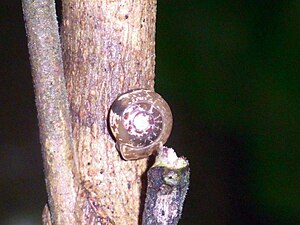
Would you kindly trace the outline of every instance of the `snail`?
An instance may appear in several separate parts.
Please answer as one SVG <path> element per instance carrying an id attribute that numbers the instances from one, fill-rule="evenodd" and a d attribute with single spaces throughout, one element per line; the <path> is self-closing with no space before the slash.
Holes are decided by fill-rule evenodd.
<path id="1" fill-rule="evenodd" d="M 109 118 L 109 123 L 110 129 L 116 141 L 116 145 L 123 158 L 126 160 L 135 160 L 147 157 L 155 152 L 165 144 L 171 132 L 173 122 L 172 115 L 170 108 L 164 99 L 158 94 L 150 90 L 142 89 L 135 89 L 120 95 L 113 103 L 110 109 Z"/>

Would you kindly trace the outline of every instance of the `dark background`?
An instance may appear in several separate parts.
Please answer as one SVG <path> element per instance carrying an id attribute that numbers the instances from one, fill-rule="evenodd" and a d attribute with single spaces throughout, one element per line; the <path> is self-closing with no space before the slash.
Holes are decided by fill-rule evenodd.
<path id="1" fill-rule="evenodd" d="M 300 181 L 299 177 L 300 165 L 300 63 L 300 1 L 239 0 L 158 0 L 156 90 L 170 103 L 174 116 L 174 129 L 167 145 L 175 148 L 179 155 L 184 155 L 189 159 L 191 168 L 191 183 L 180 224 L 191 225 L 287 225 L 300 224 Z M 0 9 L 1 48 L 0 85 L 0 225 L 40 224 L 40 215 L 46 200 L 36 114 L 25 32 L 20 1 L 12 0 L 2 0 Z"/>

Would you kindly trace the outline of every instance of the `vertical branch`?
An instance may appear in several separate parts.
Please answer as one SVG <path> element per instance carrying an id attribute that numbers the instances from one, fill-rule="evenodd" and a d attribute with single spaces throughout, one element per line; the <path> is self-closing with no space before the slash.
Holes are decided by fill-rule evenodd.
<path id="1" fill-rule="evenodd" d="M 63 67 L 57 21 L 56 18 L 54 0 L 23 0 L 22 2 L 28 40 L 30 59 L 35 90 L 36 103 L 38 114 L 40 132 L 40 136 L 44 165 L 50 210 L 53 224 L 75 224 L 74 210 L 75 198 L 75 192 L 74 177 L 72 171 L 73 163 L 70 116 L 63 71 Z"/>
<path id="2" fill-rule="evenodd" d="M 127 161 L 122 160 L 109 133 L 107 119 L 109 109 L 114 99 L 120 94 L 130 89 L 139 88 L 154 89 L 155 44 L 156 0 L 121 0 L 117 1 L 105 0 L 63 0 L 63 20 L 62 31 L 63 55 L 68 94 L 71 110 L 72 124 L 74 139 L 74 153 L 76 157 L 76 166 L 79 173 L 81 188 L 77 197 L 76 212 L 78 217 L 82 224 L 93 224 L 97 222 L 104 224 L 137 224 L 141 213 L 141 204 L 142 176 L 146 170 L 147 160 Z"/>

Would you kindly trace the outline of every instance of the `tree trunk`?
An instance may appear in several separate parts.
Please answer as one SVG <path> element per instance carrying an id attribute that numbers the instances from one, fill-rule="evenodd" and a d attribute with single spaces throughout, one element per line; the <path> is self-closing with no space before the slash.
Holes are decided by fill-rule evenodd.
<path id="1" fill-rule="evenodd" d="M 63 21 L 61 33 L 62 37 L 64 69 L 71 114 L 74 154 L 76 185 L 78 191 L 75 206 L 77 224 L 137 224 L 141 220 L 142 180 L 142 176 L 145 172 L 147 165 L 147 159 L 132 161 L 125 161 L 121 159 L 120 155 L 115 147 L 115 143 L 109 132 L 107 118 L 109 109 L 114 99 L 120 94 L 130 89 L 145 88 L 153 90 L 154 82 L 155 46 L 156 0 L 119 1 L 103 0 L 63 0 Z"/>
<path id="2" fill-rule="evenodd" d="M 173 149 L 162 146 L 165 142 L 162 133 L 159 142 L 156 146 L 158 154 L 155 163 L 148 173 L 148 188 L 144 214 L 142 219 L 142 205 L 145 193 L 145 186 L 142 179 L 147 166 L 147 159 L 132 161 L 122 160 L 109 131 L 108 115 L 110 107 L 118 95 L 131 89 L 142 88 L 153 90 L 155 58 L 155 29 L 156 1 L 123 2 L 119 3 L 104 1 L 64 1 L 63 6 L 63 25 L 62 30 L 63 56 L 62 54 L 54 4 L 54 0 L 23 0 L 22 4 L 26 28 L 38 115 L 46 183 L 48 195 L 48 203 L 44 209 L 42 219 L 43 225 L 109 224 L 166 224 L 173 225 L 178 224 L 189 182 L 189 169 L 187 159 L 178 158 Z M 170 128 L 172 121 L 170 112 L 165 112 L 164 126 Z M 162 102 L 156 99 L 157 104 L 163 109 Z M 169 135 L 169 129 L 165 130 L 165 135 Z"/>

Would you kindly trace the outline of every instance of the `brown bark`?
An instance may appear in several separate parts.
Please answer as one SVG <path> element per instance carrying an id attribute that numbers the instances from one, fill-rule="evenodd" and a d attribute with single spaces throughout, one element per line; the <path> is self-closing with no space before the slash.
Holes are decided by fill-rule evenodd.
<path id="1" fill-rule="evenodd" d="M 158 152 L 153 166 L 147 172 L 148 183 L 147 188 L 147 195 L 145 203 L 145 208 L 143 214 L 143 218 L 142 225 L 177 225 L 181 216 L 183 205 L 189 184 L 189 169 L 188 161 L 183 157 L 178 158 L 175 152 L 172 148 L 162 147 Z"/>
<path id="2" fill-rule="evenodd" d="M 122 160 L 109 133 L 107 119 L 109 108 L 116 96 L 130 89 L 139 88 L 154 89 L 155 43 L 156 0 L 119 1 L 105 0 L 63 0 L 63 19 L 62 32 L 63 54 L 68 97 L 70 103 L 74 149 L 74 157 L 79 190 L 76 203 L 76 215 L 79 224 L 94 224 L 98 222 L 102 224 L 137 224 L 141 214 L 141 200 L 142 176 L 146 170 L 147 160 L 127 161 Z"/>
<path id="3" fill-rule="evenodd" d="M 28 41 L 28 45 L 36 98 L 36 105 L 38 114 L 40 133 L 40 139 L 44 163 L 45 177 L 48 195 L 48 201 L 54 224 L 75 224 L 74 209 L 76 192 L 75 194 L 74 177 L 72 171 L 73 167 L 72 150 L 71 127 L 70 116 L 64 77 L 61 51 L 54 4 L 54 0 L 41 0 L 37 1 L 31 0 L 23 0 L 22 3 Z M 44 220 L 48 220 L 48 224 L 50 218 L 49 213 L 44 213 Z M 44 212 L 49 212 L 47 207 Z"/>

